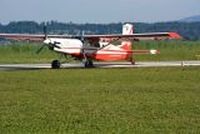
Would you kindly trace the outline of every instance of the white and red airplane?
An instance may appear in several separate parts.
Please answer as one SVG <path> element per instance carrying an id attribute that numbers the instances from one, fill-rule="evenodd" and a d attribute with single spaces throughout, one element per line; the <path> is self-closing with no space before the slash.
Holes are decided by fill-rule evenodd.
<path id="1" fill-rule="evenodd" d="M 130 61 L 133 65 L 135 61 L 132 58 L 134 54 L 156 54 L 160 52 L 157 50 L 132 50 L 132 45 L 131 41 L 138 40 L 136 41 L 143 40 L 154 40 L 177 39 L 181 39 L 180 35 L 174 32 L 166 32 L 144 33 L 133 33 L 134 29 L 132 24 L 123 24 L 122 34 L 99 35 L 78 35 L 80 36 L 74 35 L 51 35 L 43 34 L 45 35 L 23 34 L 12 34 L 0 33 L 0 38 L 23 41 L 39 41 L 45 44 L 38 50 L 38 54 L 46 45 L 50 49 L 58 53 L 66 55 L 71 55 L 71 56 L 81 60 L 84 62 L 85 67 L 93 67 L 93 60 L 102 61 Z M 51 62 L 52 68 L 60 68 L 61 64 L 59 60 L 55 60 Z M 112 45 L 120 40 L 122 41 L 120 45 Z"/>

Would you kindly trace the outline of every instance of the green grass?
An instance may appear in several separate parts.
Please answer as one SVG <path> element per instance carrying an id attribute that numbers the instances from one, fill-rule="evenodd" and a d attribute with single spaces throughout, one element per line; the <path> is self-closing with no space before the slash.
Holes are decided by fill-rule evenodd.
<path id="1" fill-rule="evenodd" d="M 155 41 L 151 42 L 135 42 L 135 49 L 156 49 L 160 50 L 160 54 L 158 55 L 143 55 L 135 56 L 136 58 L 136 60 L 143 61 L 153 60 L 157 61 L 174 60 L 200 60 L 200 42 L 198 41 Z"/>
<path id="2" fill-rule="evenodd" d="M 184 41 L 152 41 L 148 42 L 143 41 L 139 42 L 134 42 L 134 49 L 157 49 L 161 51 L 161 54 L 157 55 L 137 55 L 133 57 L 138 61 L 153 61 L 174 60 L 199 60 L 200 58 L 200 42 L 198 41 L 194 42 Z M 0 45 L 0 63 L 49 63 L 54 59 L 58 59 L 59 55 L 47 49 L 47 48 L 38 55 L 36 52 L 41 46 L 43 44 L 23 43 L 12 43 L 14 44 L 8 46 L 4 46 Z M 70 59 L 67 61 L 71 61 Z"/>
<path id="3" fill-rule="evenodd" d="M 36 54 L 37 50 L 44 44 L 26 43 L 22 43 L 18 42 L 20 43 L 14 43 L 10 45 L 0 45 L 0 63 L 47 63 L 51 61 L 51 60 L 59 57 L 57 54 L 52 51 L 51 51 L 46 48 L 44 48 L 42 52 L 38 54 Z"/>
<path id="4" fill-rule="evenodd" d="M 200 68 L 173 68 L 117 69 L 72 69 L 50 70 L 23 71 L 3 72 L 0 73 L 0 132 L 4 134 L 40 133 L 96 133 L 153 133 L 200 133 L 200 72 Z"/>

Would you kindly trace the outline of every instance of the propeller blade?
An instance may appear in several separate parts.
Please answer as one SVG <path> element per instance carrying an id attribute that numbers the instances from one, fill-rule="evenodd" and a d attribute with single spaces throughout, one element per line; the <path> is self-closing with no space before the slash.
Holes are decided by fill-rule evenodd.
<path id="1" fill-rule="evenodd" d="M 39 48 L 36 52 L 36 54 L 39 54 L 43 49 L 46 45 L 44 44 L 45 45 L 41 45 L 43 46 Z"/>

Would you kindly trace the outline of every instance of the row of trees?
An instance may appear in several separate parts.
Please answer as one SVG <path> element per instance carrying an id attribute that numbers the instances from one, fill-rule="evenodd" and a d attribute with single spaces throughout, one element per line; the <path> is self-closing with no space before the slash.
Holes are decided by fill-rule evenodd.
<path id="1" fill-rule="evenodd" d="M 121 33 L 122 25 L 122 23 L 101 24 L 76 24 L 71 22 L 67 23 L 62 23 L 54 21 L 51 21 L 46 23 L 48 29 L 48 33 L 51 34 L 81 34 L 81 31 L 85 31 L 86 34 L 108 34 L 113 33 L 113 34 L 117 33 Z M 151 24 L 147 23 L 133 23 L 135 28 L 135 32 L 139 33 L 140 32 L 155 32 L 170 31 L 177 32 L 182 35 L 185 39 L 192 40 L 199 40 L 200 38 L 200 22 L 189 23 L 179 22 L 165 22 L 161 23 L 155 23 Z M 9 24 L 5 25 L 0 24 L 0 32 L 3 33 L 39 33 L 43 33 L 44 23 L 39 23 L 32 21 L 22 21 L 18 22 L 10 22 Z"/>

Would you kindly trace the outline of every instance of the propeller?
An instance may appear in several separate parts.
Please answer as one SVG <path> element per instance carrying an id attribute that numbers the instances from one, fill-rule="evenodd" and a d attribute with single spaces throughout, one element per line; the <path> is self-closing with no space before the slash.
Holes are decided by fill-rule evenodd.
<path id="1" fill-rule="evenodd" d="M 44 48 L 45 47 L 47 46 L 50 50 L 54 50 L 52 49 L 56 48 L 60 49 L 61 47 L 57 45 L 62 43 L 55 41 L 52 42 L 50 38 L 49 40 L 48 38 L 42 43 L 44 43 L 38 50 L 36 53 L 39 54 Z"/>
<path id="2" fill-rule="evenodd" d="M 43 31 L 43 32 L 45 36 L 44 35 L 44 40 L 43 44 L 36 52 L 36 54 L 39 54 L 44 48 L 45 47 L 47 46 L 49 49 L 53 50 L 54 47 L 57 48 L 61 49 L 60 48 L 60 46 L 56 45 L 61 43 L 56 41 L 52 42 L 51 39 L 48 38 L 47 28 L 47 24 L 45 23 L 44 22 Z"/>

